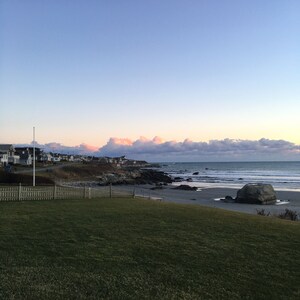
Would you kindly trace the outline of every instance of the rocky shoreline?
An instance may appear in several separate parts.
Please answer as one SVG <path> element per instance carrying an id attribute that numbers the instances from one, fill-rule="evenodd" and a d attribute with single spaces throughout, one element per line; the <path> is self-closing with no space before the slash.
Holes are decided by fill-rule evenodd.
<path id="1" fill-rule="evenodd" d="M 113 185 L 126 185 L 130 184 L 133 185 L 150 184 L 155 185 L 172 183 L 174 180 L 170 176 L 165 173 L 161 171 L 150 169 L 137 169 L 135 170 L 124 170 L 116 172 L 107 173 L 103 173 L 102 175 L 97 176 L 98 182 L 99 185 L 103 186 L 112 184 Z"/>
<path id="2" fill-rule="evenodd" d="M 175 189 L 176 185 L 169 184 L 160 188 L 153 188 L 153 185 L 142 185 L 138 186 L 124 185 L 117 187 L 121 189 L 130 190 L 135 189 L 135 193 L 137 197 L 140 196 L 144 198 L 169 202 L 181 204 L 201 205 L 246 213 L 257 214 L 257 211 L 263 208 L 268 212 L 277 215 L 283 212 L 287 208 L 297 212 L 300 216 L 300 192 L 284 191 L 276 191 L 277 196 L 280 201 L 270 205 L 254 204 L 222 201 L 221 199 L 228 195 L 234 198 L 238 191 L 238 189 L 226 188 L 210 188 L 199 190 L 195 190 Z"/>

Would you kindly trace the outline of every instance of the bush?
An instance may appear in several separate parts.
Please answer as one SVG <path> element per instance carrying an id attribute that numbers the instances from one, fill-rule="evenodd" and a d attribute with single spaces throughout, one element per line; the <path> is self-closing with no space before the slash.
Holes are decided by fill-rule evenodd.
<path id="1" fill-rule="evenodd" d="M 266 209 L 259 209 L 261 210 L 256 209 L 257 215 L 265 216 L 269 216 L 270 214 L 270 212 L 267 213 L 265 210 Z"/>
<path id="2" fill-rule="evenodd" d="M 290 209 L 285 209 L 285 212 L 279 214 L 278 217 L 279 218 L 288 220 L 297 221 L 298 219 L 298 213 L 296 211 L 288 210 Z"/>

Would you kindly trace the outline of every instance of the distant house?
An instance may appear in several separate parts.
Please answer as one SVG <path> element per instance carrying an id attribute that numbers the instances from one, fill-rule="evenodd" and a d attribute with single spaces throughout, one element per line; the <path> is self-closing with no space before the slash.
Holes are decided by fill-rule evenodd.
<path id="1" fill-rule="evenodd" d="M 72 155 L 65 154 L 61 155 L 61 161 L 74 161 L 74 159 L 73 155 Z"/>
<path id="2" fill-rule="evenodd" d="M 9 157 L 13 156 L 15 152 L 15 149 L 13 145 L 11 144 L 0 144 L 0 164 L 5 165 L 7 165 L 9 162 Z"/>
<path id="3" fill-rule="evenodd" d="M 76 155 L 73 157 L 73 161 L 77 162 L 81 162 L 82 160 L 80 155 Z"/>
<path id="4" fill-rule="evenodd" d="M 40 155 L 38 160 L 41 162 L 45 163 L 53 161 L 52 160 L 52 155 L 50 153 L 46 153 L 42 152 Z"/>
<path id="5" fill-rule="evenodd" d="M 33 159 L 30 153 L 26 151 L 23 151 L 20 155 L 20 164 L 23 165 L 32 165 Z"/>
<path id="6" fill-rule="evenodd" d="M 62 155 L 61 156 L 61 161 L 68 161 L 68 155 L 64 154 Z"/>
<path id="7" fill-rule="evenodd" d="M 98 159 L 99 163 L 106 164 L 109 162 L 108 158 L 106 157 L 101 157 Z"/>
<path id="8" fill-rule="evenodd" d="M 7 153 L 8 156 L 14 155 L 15 151 L 15 149 L 13 145 L 11 144 L 0 144 L 0 152 L 4 152 Z"/>
<path id="9" fill-rule="evenodd" d="M 16 164 L 20 164 L 20 156 L 18 155 L 11 155 L 13 156 L 9 156 L 8 159 L 8 163 L 11 164 L 15 165 Z"/>
<path id="10" fill-rule="evenodd" d="M 33 155 L 33 149 L 34 149 L 36 159 L 44 152 L 40 149 L 42 148 L 37 147 L 33 148 L 33 147 L 16 147 L 15 149 L 15 153 L 16 151 L 18 155 L 19 154 L 24 151 L 27 151 L 32 157 Z"/>
<path id="11" fill-rule="evenodd" d="M 61 156 L 58 154 L 54 154 L 52 157 L 52 162 L 57 163 L 55 162 L 60 162 L 61 160 Z"/>
<path id="12" fill-rule="evenodd" d="M 20 156 L 20 164 L 25 165 L 31 165 L 33 161 L 33 154 L 35 154 L 35 160 L 38 161 L 42 161 L 43 153 L 44 152 L 40 149 L 42 148 L 34 147 L 36 148 L 30 147 L 17 147 L 15 148 L 16 154 Z"/>
<path id="13" fill-rule="evenodd" d="M 4 152 L 1 151 L 0 154 L 0 165 L 2 165 L 6 166 L 8 163 L 8 154 Z"/>
<path id="14" fill-rule="evenodd" d="M 32 165 L 33 159 L 30 149 L 31 148 L 25 147 L 16 147 L 16 152 L 19 156 L 20 157 L 19 162 L 22 165 Z M 32 152 L 33 154 L 33 151 Z"/>

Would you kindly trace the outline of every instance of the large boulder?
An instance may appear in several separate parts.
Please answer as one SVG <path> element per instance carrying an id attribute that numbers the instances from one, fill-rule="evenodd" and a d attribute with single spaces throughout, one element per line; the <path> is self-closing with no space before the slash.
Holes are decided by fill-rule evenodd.
<path id="1" fill-rule="evenodd" d="M 263 204 L 272 204 L 276 203 L 276 194 L 272 185 L 268 184 L 246 184 L 242 189 L 238 190 L 236 199 L 234 200 L 238 203 Z"/>

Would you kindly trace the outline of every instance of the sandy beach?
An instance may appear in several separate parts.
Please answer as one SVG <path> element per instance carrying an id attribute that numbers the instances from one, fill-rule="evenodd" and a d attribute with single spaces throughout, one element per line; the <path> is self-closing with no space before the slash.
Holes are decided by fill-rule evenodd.
<path id="1" fill-rule="evenodd" d="M 264 209 L 272 214 L 277 214 L 284 211 L 286 208 L 291 210 L 296 211 L 300 214 L 300 192 L 288 191 L 276 191 L 277 199 L 284 201 L 288 201 L 288 203 L 277 205 L 258 205 L 234 203 L 226 203 L 222 201 L 216 201 L 217 198 L 223 198 L 228 195 L 234 197 L 235 197 L 238 189 L 228 188 L 210 188 L 199 191 L 186 191 L 174 189 L 174 186 L 170 185 L 166 186 L 161 189 L 152 190 L 153 186 L 151 185 L 141 185 L 136 187 L 130 186 L 118 186 L 119 189 L 133 190 L 134 187 L 136 196 L 140 196 L 148 199 L 164 201 L 184 204 L 201 205 L 212 207 L 215 207 L 227 210 L 236 211 L 253 214 L 257 214 L 257 210 Z"/>

